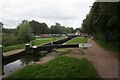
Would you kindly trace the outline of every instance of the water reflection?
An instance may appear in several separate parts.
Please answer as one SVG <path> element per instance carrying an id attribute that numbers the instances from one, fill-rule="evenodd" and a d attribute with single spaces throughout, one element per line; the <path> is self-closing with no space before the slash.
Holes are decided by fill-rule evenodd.
<path id="1" fill-rule="evenodd" d="M 36 60 L 37 61 L 46 54 L 48 53 L 45 51 L 43 52 L 38 52 L 35 54 L 27 54 L 23 55 L 20 59 L 17 60 L 8 64 L 4 65 L 4 71 L 5 75 L 10 73 L 14 71 L 23 67 L 24 66 L 33 64 Z"/>
<path id="2" fill-rule="evenodd" d="M 4 65 L 4 72 L 5 74 L 9 74 L 11 72 L 16 70 L 17 69 L 22 67 L 20 60 L 17 60 L 13 62 L 6 65 Z"/>
<path id="3" fill-rule="evenodd" d="M 41 54 L 35 54 L 33 55 L 26 55 L 22 57 L 21 57 L 20 61 L 22 66 L 23 64 L 23 66 L 26 65 L 30 65 L 36 61 L 39 60 L 40 56 L 41 58 Z"/>

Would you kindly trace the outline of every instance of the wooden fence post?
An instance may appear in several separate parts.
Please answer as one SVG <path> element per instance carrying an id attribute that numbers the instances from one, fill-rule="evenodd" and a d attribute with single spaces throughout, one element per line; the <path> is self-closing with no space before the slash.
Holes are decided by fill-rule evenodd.
<path id="1" fill-rule="evenodd" d="M 0 61 L 1 61 L 0 64 L 1 65 L 0 68 L 1 68 L 0 71 L 1 69 L 0 76 L 3 75 L 4 75 L 4 67 L 3 63 L 4 57 L 2 51 L 2 45 L 0 45 L 0 58 L 1 56 Z"/>

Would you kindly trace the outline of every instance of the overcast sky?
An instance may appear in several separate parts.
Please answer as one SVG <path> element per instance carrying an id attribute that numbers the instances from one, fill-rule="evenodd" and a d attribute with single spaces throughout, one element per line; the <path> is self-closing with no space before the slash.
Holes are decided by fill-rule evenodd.
<path id="1" fill-rule="evenodd" d="M 90 8 L 90 5 L 91 7 L 94 1 L 95 0 L 2 0 L 0 3 L 0 22 L 1 20 L 4 24 L 4 27 L 9 28 L 16 28 L 23 20 L 27 20 L 31 21 L 32 20 L 36 20 L 40 22 L 46 22 L 49 27 L 57 22 L 61 24 L 62 25 L 69 27 L 78 28 L 76 27 L 81 27 L 81 24 L 83 20 L 89 12 Z"/>

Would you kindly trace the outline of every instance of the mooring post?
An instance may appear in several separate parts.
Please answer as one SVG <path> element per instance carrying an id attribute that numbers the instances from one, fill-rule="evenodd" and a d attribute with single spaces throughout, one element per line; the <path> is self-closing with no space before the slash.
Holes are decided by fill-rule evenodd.
<path id="1" fill-rule="evenodd" d="M 27 53 L 30 49 L 30 44 L 25 44 L 25 50 Z"/>
<path id="2" fill-rule="evenodd" d="M 37 49 L 37 46 L 32 46 L 33 53 L 37 53 L 39 51 L 35 49 Z"/>

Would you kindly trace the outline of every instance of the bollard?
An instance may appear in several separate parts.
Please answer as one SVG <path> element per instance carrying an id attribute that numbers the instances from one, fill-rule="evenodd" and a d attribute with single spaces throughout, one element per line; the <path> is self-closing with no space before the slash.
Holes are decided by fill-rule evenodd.
<path id="1" fill-rule="evenodd" d="M 32 46 L 32 49 L 35 50 L 37 49 L 37 46 Z"/>
<path id="2" fill-rule="evenodd" d="M 25 44 L 25 51 L 28 52 L 30 51 L 30 44 Z"/>
<path id="3" fill-rule="evenodd" d="M 32 51 L 33 53 L 37 53 L 38 51 L 37 49 L 36 51 L 37 47 L 38 46 L 32 46 Z"/>

